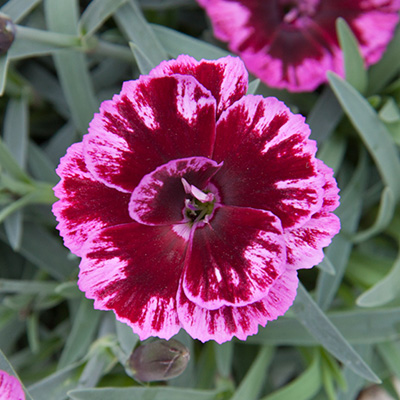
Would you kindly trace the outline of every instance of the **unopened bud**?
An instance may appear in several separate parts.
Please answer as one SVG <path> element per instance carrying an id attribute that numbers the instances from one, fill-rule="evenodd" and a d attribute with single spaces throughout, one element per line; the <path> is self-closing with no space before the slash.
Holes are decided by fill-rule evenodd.
<path id="1" fill-rule="evenodd" d="M 190 358 L 189 350 L 181 343 L 176 340 L 172 339 L 168 341 L 164 340 L 158 340 L 142 345 L 135 349 L 130 358 L 129 364 L 135 378 L 144 382 L 172 379 L 180 375 L 185 369 Z"/>
<path id="2" fill-rule="evenodd" d="M 0 55 L 1 55 L 7 52 L 14 40 L 15 36 L 15 26 L 13 22 L 7 17 L 3 15 L 0 14 Z"/>

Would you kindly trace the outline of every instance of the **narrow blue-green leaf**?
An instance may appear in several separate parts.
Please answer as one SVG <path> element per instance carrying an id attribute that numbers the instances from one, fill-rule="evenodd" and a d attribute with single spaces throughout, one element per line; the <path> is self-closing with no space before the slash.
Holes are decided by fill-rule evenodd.
<path id="1" fill-rule="evenodd" d="M 69 146 L 78 140 L 78 134 L 75 126 L 71 120 L 55 133 L 44 147 L 45 152 L 54 165 L 58 165 L 62 156 L 64 156 Z"/>
<path id="2" fill-rule="evenodd" d="M 19 381 L 19 379 L 15 371 L 10 363 L 6 357 L 0 349 L 0 370 L 6 371 L 9 374 L 15 376 Z M 24 389 L 26 396 L 26 400 L 33 400 L 31 395 L 23 385 L 23 384 L 20 380 L 20 382 Z"/>
<path id="3" fill-rule="evenodd" d="M 261 82 L 260 79 L 255 79 L 249 83 L 247 94 L 255 94 Z"/>
<path id="4" fill-rule="evenodd" d="M 368 83 L 366 70 L 364 66 L 364 61 L 360 53 L 359 45 L 356 38 L 347 23 L 343 18 L 338 18 L 336 24 L 336 28 L 339 40 L 340 46 L 343 52 L 346 80 L 356 89 L 361 93 L 365 92 Z"/>
<path id="5" fill-rule="evenodd" d="M 192 6 L 196 5 L 196 1 L 194 0 L 139 0 L 140 5 L 144 9 L 150 9 L 164 10 L 170 8 L 174 8 L 178 6 Z"/>
<path id="6" fill-rule="evenodd" d="M 332 242 L 329 247 L 325 250 L 325 253 L 333 264 L 337 273 L 333 276 L 324 272 L 319 273 L 317 281 L 316 296 L 317 302 L 322 309 L 327 309 L 333 300 L 343 278 L 353 245 L 353 243 L 348 236 L 352 234 L 357 229 L 362 209 L 363 198 L 363 194 L 368 174 L 366 153 L 364 150 L 360 156 L 359 162 L 356 170 L 350 181 L 346 187 L 341 193 L 340 205 L 336 212 L 340 219 L 341 223 L 341 232 L 333 238 Z"/>
<path id="7" fill-rule="evenodd" d="M 198 60 L 203 59 L 217 59 L 229 55 L 230 53 L 222 49 L 210 44 L 163 26 L 157 25 L 152 25 L 155 34 L 164 47 L 168 54 L 175 58 L 181 54 L 186 54 L 192 56 Z"/>
<path id="8" fill-rule="evenodd" d="M 344 157 L 347 148 L 348 142 L 346 138 L 340 135 L 331 135 L 323 144 L 319 146 L 317 157 L 322 160 L 325 164 L 331 168 L 337 173 L 341 167 Z"/>
<path id="9" fill-rule="evenodd" d="M 400 288 L 400 254 L 399 254 L 390 271 L 382 280 L 377 283 L 371 288 L 358 297 L 357 304 L 362 307 L 376 307 L 384 305 L 397 298 L 400 297 L 399 286 Z"/>
<path id="10" fill-rule="evenodd" d="M 222 344 L 215 343 L 214 346 L 217 368 L 220 375 L 225 378 L 230 376 L 231 372 L 234 344 L 231 340 Z"/>
<path id="11" fill-rule="evenodd" d="M 21 168 L 24 169 L 26 165 L 26 161 L 29 129 L 28 124 L 29 124 L 28 117 L 28 100 L 24 97 L 16 99 L 11 98 L 8 102 L 4 118 L 4 122 L 3 139 L 4 143 L 8 148 L 16 161 Z"/>
<path id="12" fill-rule="evenodd" d="M 150 25 L 148 24 L 135 0 L 130 0 L 115 12 L 114 16 L 117 22 L 125 33 L 129 41 L 133 42 L 144 54 L 148 59 L 153 67 L 156 66 L 168 58 L 166 52 L 159 41 Z"/>
<path id="13" fill-rule="evenodd" d="M 7 15 L 12 19 L 14 23 L 18 23 L 22 19 L 31 12 L 31 10 L 39 4 L 42 0 L 9 0 L 0 8 L 0 12 Z"/>
<path id="14" fill-rule="evenodd" d="M 381 342 L 392 341 L 396 340 L 400 338 L 400 332 L 398 329 L 400 322 L 400 307 L 387 308 L 354 310 L 326 313 L 329 319 L 340 331 L 347 341 L 353 345 L 360 344 L 373 344 Z M 247 342 L 253 344 L 316 346 L 318 342 L 296 319 L 285 317 L 269 323 L 266 328 L 260 328 L 259 333 L 248 338 Z"/>
<path id="15" fill-rule="evenodd" d="M 120 388 L 104 388 L 94 389 L 72 390 L 68 394 L 72 400 L 151 400 L 214 400 L 217 393 L 216 391 L 207 391 L 178 388 L 174 388 L 163 386 L 156 387 L 150 387 L 146 388 L 142 387 Z"/>
<path id="16" fill-rule="evenodd" d="M 400 198 L 400 162 L 395 144 L 386 128 L 375 111 L 370 105 L 367 100 L 360 95 L 354 88 L 335 74 L 328 72 L 328 78 L 331 86 L 344 110 L 359 133 L 375 162 L 386 186 L 390 188 L 396 200 Z"/>
<path id="17" fill-rule="evenodd" d="M 43 56 L 48 55 L 60 48 L 60 46 L 55 45 L 36 41 L 28 39 L 22 38 L 21 39 L 17 37 L 13 45 L 8 52 L 8 56 L 9 60 L 14 60 L 14 61 L 26 58 Z"/>
<path id="18" fill-rule="evenodd" d="M 336 273 L 335 268 L 332 263 L 326 255 L 325 255 L 323 260 L 316 266 L 320 269 L 330 275 L 334 276 Z"/>
<path id="19" fill-rule="evenodd" d="M 76 363 L 69 366 L 48 376 L 44 379 L 35 383 L 28 388 L 32 396 L 36 400 L 48 399 L 61 400 L 68 400 L 67 392 L 77 386 L 78 374 L 81 363 Z"/>
<path id="20" fill-rule="evenodd" d="M 365 379 L 356 374 L 350 369 L 346 366 L 343 370 L 343 376 L 346 381 L 346 389 L 339 388 L 337 395 L 337 400 L 356 400 L 358 397 L 360 391 L 366 383 Z M 370 364 L 372 359 L 373 346 L 367 345 L 358 345 L 354 347 L 358 353 Z"/>
<path id="21" fill-rule="evenodd" d="M 378 352 L 384 360 L 386 364 L 389 368 L 391 372 L 394 376 L 399 377 L 400 375 L 400 349 L 397 343 L 389 342 L 381 343 L 377 345 Z"/>
<path id="22" fill-rule="evenodd" d="M 389 97 L 379 112 L 379 117 L 386 123 L 395 123 L 399 121 L 400 119 L 400 109 L 396 102 L 394 98 L 390 97 Z"/>
<path id="23" fill-rule="evenodd" d="M 68 365 L 74 363 L 86 354 L 92 341 L 94 334 L 96 330 L 101 313 L 93 308 L 93 302 L 85 298 L 82 298 L 79 308 L 73 323 L 72 329 L 69 335 L 59 361 L 58 368 L 59 370 L 64 368 Z"/>
<path id="24" fill-rule="evenodd" d="M 30 183 L 31 180 L 28 176 L 20 166 L 4 143 L 0 137 L 0 166 L 6 170 L 9 174 L 17 180 L 26 183 Z"/>
<path id="25" fill-rule="evenodd" d="M 298 289 L 297 296 L 292 308 L 300 322 L 305 326 L 321 345 L 340 361 L 351 369 L 356 373 L 368 380 L 373 382 L 380 383 L 380 379 L 376 375 L 355 351 L 339 331 L 332 323 L 314 301 L 300 282 Z"/>
<path id="26" fill-rule="evenodd" d="M 29 149 L 28 156 L 28 165 L 30 170 L 33 177 L 41 181 L 52 183 L 56 184 L 59 179 L 55 171 L 55 165 L 51 161 L 44 151 L 37 145 L 32 141 L 30 141 L 28 149 Z"/>
<path id="27" fill-rule="evenodd" d="M 98 110 L 98 101 L 95 95 L 93 85 L 90 77 L 89 68 L 84 54 L 71 50 L 61 50 L 54 55 L 54 60 L 63 91 L 71 112 L 72 117 L 77 127 L 81 134 L 85 133 L 92 118 L 94 113 Z M 45 15 L 47 24 L 52 31 L 68 34 L 77 34 L 77 14 L 78 16 L 77 3 L 75 0 L 47 0 L 44 2 L 45 8 Z"/>
<path id="28" fill-rule="evenodd" d="M 322 93 L 318 98 L 315 104 L 307 117 L 306 121 L 309 125 L 311 129 L 311 139 L 317 140 L 320 146 L 324 141 L 328 139 L 343 116 L 343 112 L 339 102 L 331 89 L 327 85 L 324 89 Z"/>
<path id="29" fill-rule="evenodd" d="M 8 52 L 7 54 L 0 56 L 0 95 L 1 97 L 4 93 L 5 87 L 6 86 L 7 72 L 9 63 L 9 59 Z"/>
<path id="30" fill-rule="evenodd" d="M 95 387 L 102 377 L 115 363 L 115 361 L 109 353 L 105 351 L 95 354 L 87 363 L 81 375 L 78 383 L 77 388 L 86 388 Z"/>
<path id="31" fill-rule="evenodd" d="M 56 279 L 65 280 L 72 274 L 76 272 L 78 263 L 77 259 L 72 259 L 68 256 L 69 252 L 54 235 L 50 234 L 47 229 L 45 229 L 36 224 L 30 223 L 24 223 L 23 236 L 19 252 L 30 261 L 39 268 L 44 270 Z M 6 236 L 0 229 L 0 239 L 6 242 Z"/>
<path id="32" fill-rule="evenodd" d="M 131 354 L 134 348 L 139 341 L 139 336 L 133 332 L 132 328 L 128 325 L 117 320 L 115 320 L 117 336 L 118 341 L 121 348 L 125 354 L 127 360 Z"/>
<path id="33" fill-rule="evenodd" d="M 231 399 L 232 400 L 240 400 L 244 399 L 249 400 L 255 400 L 259 398 L 258 397 L 264 383 L 264 378 L 266 375 L 267 369 L 271 361 L 274 352 L 274 348 L 269 346 L 264 346 L 259 352 L 255 360 L 244 378 L 235 392 Z"/>
<path id="34" fill-rule="evenodd" d="M 154 64 L 151 61 L 141 49 L 136 45 L 133 42 L 129 42 L 130 47 L 138 66 L 139 70 L 141 74 L 146 75 L 154 68 Z"/>
<path id="35" fill-rule="evenodd" d="M 393 193 L 391 188 L 385 187 L 382 192 L 381 197 L 378 213 L 376 218 L 373 224 L 368 228 L 355 234 L 352 239 L 354 243 L 359 243 L 364 241 L 384 230 L 388 226 L 391 221 L 395 211 L 396 205 L 396 200 Z"/>
<path id="36" fill-rule="evenodd" d="M 118 8 L 127 2 L 129 0 L 92 0 L 89 4 L 81 16 L 79 21 L 78 28 L 81 34 L 86 36 L 90 36 L 98 30 L 102 26 L 104 22 L 114 14 Z"/>
<path id="37" fill-rule="evenodd" d="M 0 279 L 0 293 L 13 293 L 36 294 L 50 294 L 54 293 L 56 288 L 58 284 L 54 282 L 44 282 L 29 280 L 20 280 L 4 279 Z"/>
<path id="38" fill-rule="evenodd" d="M 26 167 L 27 149 L 29 131 L 28 110 L 28 100 L 24 97 L 16 99 L 10 99 L 7 106 L 5 115 L 3 137 L 4 143 L 10 151 L 13 157 L 23 171 Z M 22 237 L 23 212 L 20 210 L 9 216 L 4 221 L 5 230 L 11 246 L 14 250 L 18 249 L 20 245 Z"/>
<path id="39" fill-rule="evenodd" d="M 322 386 L 320 363 L 320 356 L 319 352 L 315 352 L 315 355 L 310 365 L 305 372 L 281 389 L 273 393 L 262 398 L 261 400 L 307 400 L 312 399 Z"/>
<path id="40" fill-rule="evenodd" d="M 374 94 L 381 90 L 393 79 L 400 69 L 400 59 L 399 55 L 400 41 L 400 26 L 397 26 L 395 34 L 388 46 L 380 61 L 376 64 L 371 66 L 369 70 L 369 82 L 368 93 Z"/>
<path id="41" fill-rule="evenodd" d="M 38 325 L 38 316 L 37 312 L 33 312 L 27 319 L 27 337 L 29 345 L 30 348 L 33 354 L 37 354 L 39 352 L 40 348 L 39 334 Z"/>

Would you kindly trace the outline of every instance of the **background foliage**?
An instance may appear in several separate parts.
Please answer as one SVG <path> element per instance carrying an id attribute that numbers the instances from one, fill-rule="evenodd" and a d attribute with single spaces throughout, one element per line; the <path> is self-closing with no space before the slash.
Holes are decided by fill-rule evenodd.
<path id="1" fill-rule="evenodd" d="M 354 37 L 344 21 L 338 21 L 337 27 L 346 62 L 346 81 L 329 73 L 329 84 L 314 93 L 296 94 L 270 89 L 253 78 L 248 92 L 275 96 L 306 117 L 319 146 L 318 157 L 335 170 L 341 191 L 341 205 L 337 212 L 342 222 L 342 230 L 327 250 L 323 263 L 313 270 L 300 272 L 301 284 L 295 303 L 288 313 L 243 342 L 237 340 L 220 345 L 212 342 L 201 344 L 182 332 L 175 337 L 190 349 L 191 359 L 186 371 L 179 377 L 165 383 L 141 384 L 133 380 L 126 362 L 138 339 L 131 329 L 115 320 L 113 313 L 96 311 L 76 286 L 79 260 L 68 252 L 55 229 L 56 223 L 50 209 L 55 199 L 51 189 L 58 180 L 54 170 L 69 145 L 81 139 L 100 102 L 119 92 L 123 81 L 137 78 L 165 59 L 188 53 L 196 58 L 216 58 L 228 54 L 221 43 L 216 43 L 203 12 L 193 0 L 41 0 L 12 0 L 2 3 L 0 10 L 16 24 L 16 38 L 8 52 L 0 57 L 0 114 L 2 130 L 0 147 L 0 368 L 20 377 L 29 400 L 97 399 L 214 400 L 264 400 L 355 399 L 363 388 L 377 382 L 397 399 L 393 384 L 393 377 L 400 377 L 400 212 L 398 205 L 400 194 L 400 164 L 398 153 L 400 142 L 400 33 L 399 29 L 382 60 L 368 71 L 364 70 Z"/>

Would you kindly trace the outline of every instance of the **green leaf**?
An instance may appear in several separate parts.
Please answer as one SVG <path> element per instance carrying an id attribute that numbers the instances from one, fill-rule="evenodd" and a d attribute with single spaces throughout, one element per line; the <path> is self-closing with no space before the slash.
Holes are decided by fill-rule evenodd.
<path id="1" fill-rule="evenodd" d="M 337 396 L 337 400 L 344 400 L 357 399 L 360 391 L 365 384 L 365 380 L 350 369 L 348 367 L 344 367 L 343 371 L 343 375 L 346 381 L 346 389 L 340 387 Z M 368 345 L 359 345 L 355 347 L 358 353 L 366 360 L 370 363 L 372 358 L 372 346 Z"/>
<path id="2" fill-rule="evenodd" d="M 349 258 L 353 244 L 347 236 L 351 234 L 357 229 L 362 209 L 364 187 L 368 175 L 366 151 L 361 153 L 358 165 L 349 183 L 341 194 L 340 207 L 335 211 L 341 221 L 341 232 L 333 238 L 332 242 L 325 252 L 329 259 L 333 263 L 336 273 L 334 276 L 323 272 L 318 275 L 316 296 L 317 302 L 322 309 L 327 309 L 331 303 L 343 278 Z"/>
<path id="3" fill-rule="evenodd" d="M 268 346 L 264 346 L 259 352 L 254 362 L 232 397 L 231 400 L 240 400 L 244 399 L 249 400 L 255 400 L 259 398 L 258 397 L 264 383 L 264 379 L 263 379 L 266 375 L 267 369 L 272 359 L 274 351 L 273 347 Z"/>
<path id="4" fill-rule="evenodd" d="M 399 254 L 391 270 L 382 280 L 377 283 L 371 288 L 358 297 L 357 304 L 362 307 L 375 307 L 384 305 L 397 298 L 400 296 L 399 290 L 400 284 L 400 254 Z"/>
<path id="5" fill-rule="evenodd" d="M 229 55 L 230 53 L 224 50 L 205 42 L 168 28 L 158 25 L 152 25 L 155 34 L 170 56 L 175 58 L 181 54 L 186 54 L 191 56 L 198 60 L 203 59 L 217 59 Z"/>
<path id="6" fill-rule="evenodd" d="M 352 238 L 354 243 L 359 243 L 368 239 L 382 231 L 388 226 L 391 221 L 395 211 L 396 205 L 396 200 L 393 193 L 391 188 L 385 187 L 382 192 L 381 197 L 378 213 L 373 225 L 366 229 L 362 231 L 357 232 Z"/>
<path id="7" fill-rule="evenodd" d="M 361 93 L 365 92 L 368 83 L 366 70 L 364 66 L 364 61 L 360 53 L 359 45 L 356 38 L 347 23 L 343 18 L 338 18 L 336 24 L 337 33 L 339 40 L 340 46 L 343 52 L 346 80 L 356 89 Z"/>
<path id="8" fill-rule="evenodd" d="M 328 78 L 331 86 L 343 108 L 364 142 L 374 160 L 386 186 L 390 188 L 396 200 L 400 198 L 400 162 L 395 144 L 386 128 L 375 111 L 365 99 L 352 87 L 335 74 L 328 72 Z"/>
<path id="9" fill-rule="evenodd" d="M 336 127 L 342 118 L 343 112 L 339 102 L 331 89 L 327 85 L 319 97 L 307 117 L 307 122 L 311 129 L 311 133 L 310 138 L 318 141 L 319 146 L 320 145 L 329 138 Z"/>
<path id="10" fill-rule="evenodd" d="M 381 90 L 393 79 L 400 69 L 400 59 L 399 55 L 400 41 L 400 26 L 397 26 L 395 33 L 380 61 L 376 64 L 371 66 L 369 70 L 369 82 L 368 93 L 374 94 Z"/>
<path id="11" fill-rule="evenodd" d="M 30 170 L 32 174 L 36 179 L 54 184 L 58 182 L 59 178 L 55 172 L 55 166 L 43 150 L 37 145 L 32 141 L 30 141 L 28 149 L 29 149 L 28 156 L 28 165 Z"/>
<path id="12" fill-rule="evenodd" d="M 139 70 L 141 74 L 146 75 L 154 68 L 154 64 L 151 61 L 141 49 L 136 45 L 133 42 L 129 42 L 130 47 L 138 66 Z"/>
<path id="13" fill-rule="evenodd" d="M 31 10 L 39 4 L 42 0 L 9 0 L 0 8 L 0 12 L 9 16 L 14 23 L 18 23 L 22 19 L 31 12 Z"/>
<path id="14" fill-rule="evenodd" d="M 302 400 L 307 400 L 312 399 L 319 390 L 322 384 L 321 380 L 320 359 L 320 353 L 315 350 L 312 362 L 305 372 L 288 384 L 283 387 L 282 389 L 278 390 L 271 394 L 262 398 L 261 400 L 287 400 L 291 399 Z"/>
<path id="15" fill-rule="evenodd" d="M 336 273 L 335 268 L 332 263 L 326 255 L 325 255 L 323 259 L 317 266 L 320 269 L 330 275 L 334 276 Z"/>
<path id="16" fill-rule="evenodd" d="M 216 360 L 217 367 L 218 371 L 221 376 L 226 378 L 230 376 L 231 372 L 232 360 L 233 356 L 234 344 L 231 340 L 222 344 L 214 343 L 214 349 Z"/>
<path id="17" fill-rule="evenodd" d="M 304 325 L 323 347 L 336 357 L 340 361 L 361 376 L 370 381 L 380 383 L 380 380 L 370 368 L 355 351 L 339 331 L 332 323 L 314 301 L 303 286 L 300 284 L 298 288 L 297 296 L 292 308 L 300 322 Z"/>
<path id="18" fill-rule="evenodd" d="M 122 350 L 125 354 L 126 359 L 125 361 L 129 358 L 134 348 L 139 341 L 139 336 L 133 332 L 132 328 L 128 325 L 117 320 L 115 320 L 117 336 L 118 341 L 120 346 Z"/>
<path id="19" fill-rule="evenodd" d="M 4 143 L 10 151 L 10 152 L 21 169 L 25 170 L 26 164 L 29 124 L 28 117 L 28 100 L 24 97 L 17 99 L 10 99 L 8 103 L 5 115 L 3 137 Z M 23 215 L 22 211 L 18 211 L 4 219 L 4 225 L 8 239 L 11 246 L 14 250 L 18 249 L 20 245 L 22 237 L 22 231 Z"/>
<path id="20" fill-rule="evenodd" d="M 10 61 L 8 53 L 4 55 L 0 56 L 0 96 L 4 95 L 4 91 L 6 86 L 7 74 L 9 62 Z"/>
<path id="21" fill-rule="evenodd" d="M 379 353 L 394 376 L 399 377 L 400 375 L 400 348 L 398 344 L 399 343 L 388 342 L 384 343 L 377 344 L 377 348 Z"/>
<path id="22" fill-rule="evenodd" d="M 359 344 L 373 344 L 392 340 L 396 340 L 400 338 L 400 333 L 398 329 L 400 322 L 400 307 L 394 307 L 392 308 L 381 308 L 369 310 L 352 310 L 327 313 L 326 315 L 332 323 L 352 345 Z M 310 346 L 314 346 L 318 344 L 318 340 L 311 335 L 296 319 L 287 317 L 278 319 L 277 321 L 269 322 L 266 328 L 260 328 L 259 333 L 247 339 L 247 343 L 254 344 L 285 345 Z M 369 332 L 367 336 L 365 332 Z"/>
<path id="23" fill-rule="evenodd" d="M 59 361 L 58 368 L 60 370 L 64 368 L 68 365 L 74 363 L 86 354 L 92 341 L 95 332 L 102 312 L 93 309 L 93 302 L 85 298 L 82 298 L 78 311 L 73 322 L 72 330 L 69 335 Z"/>
<path id="24" fill-rule="evenodd" d="M 217 393 L 216 391 L 207 391 L 176 388 L 172 388 L 163 386 L 145 388 L 141 387 L 123 388 L 106 388 L 94 389 L 74 390 L 69 392 L 68 394 L 72 400 L 150 400 L 189 400 L 214 400 Z"/>
<path id="25" fill-rule="evenodd" d="M 31 179 L 29 177 L 25 172 L 20 166 L 4 143 L 0 137 L 0 166 L 4 168 L 9 174 L 17 180 L 26 183 L 31 183 Z"/>
<path id="26" fill-rule="evenodd" d="M 81 134 L 85 133 L 94 114 L 98 109 L 98 101 L 95 95 L 85 55 L 72 50 L 61 50 L 54 55 L 54 59 L 57 71 L 63 91 L 71 112 L 72 117 L 77 127 Z M 73 0 L 48 0 L 44 2 L 46 22 L 52 31 L 68 34 L 77 34 L 77 3 Z"/>
<path id="27" fill-rule="evenodd" d="M 20 280 L 4 279 L 0 279 L 0 293 L 13 293 L 36 294 L 50 294 L 54 293 L 56 288 L 58 284 L 54 282 L 44 282 L 28 280 Z"/>
<path id="28" fill-rule="evenodd" d="M 255 79 L 249 83 L 247 94 L 255 94 L 261 82 L 260 79 Z"/>
<path id="29" fill-rule="evenodd" d="M 92 0 L 89 4 L 81 16 L 79 22 L 78 27 L 79 31 L 82 35 L 89 36 L 93 35 L 104 23 L 108 19 L 115 13 L 117 9 L 127 2 L 129 0 Z"/>
<path id="30" fill-rule="evenodd" d="M 19 252 L 25 257 L 38 267 L 47 272 L 56 279 L 65 280 L 73 273 L 77 271 L 77 259 L 72 259 L 68 256 L 69 252 L 55 237 L 42 227 L 31 223 L 24 223 L 23 236 Z M 6 236 L 0 229 L 0 239 L 6 242 Z"/>
<path id="31" fill-rule="evenodd" d="M 44 379 L 32 385 L 28 388 L 32 396 L 35 400 L 48 399 L 67 400 L 67 392 L 76 387 L 78 375 L 78 368 L 80 368 L 81 363 L 76 363 L 69 366 L 48 376 Z"/>
<path id="32" fill-rule="evenodd" d="M 127 37 L 129 41 L 133 42 L 141 51 L 151 63 L 152 67 L 159 65 L 162 61 L 168 59 L 167 54 L 150 26 L 147 22 L 135 0 L 130 0 L 115 12 L 114 17 Z"/>

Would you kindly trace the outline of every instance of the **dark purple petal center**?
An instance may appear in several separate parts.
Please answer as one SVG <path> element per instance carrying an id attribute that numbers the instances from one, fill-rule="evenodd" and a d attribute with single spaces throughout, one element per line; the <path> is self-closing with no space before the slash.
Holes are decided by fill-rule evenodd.
<path id="1" fill-rule="evenodd" d="M 318 6 L 319 6 L 320 0 L 279 0 L 279 5 L 281 10 L 282 18 L 285 23 L 291 24 L 295 24 L 299 20 L 312 17 L 316 14 Z"/>
<path id="2" fill-rule="evenodd" d="M 149 174 L 145 175 L 132 193 L 129 205 L 129 213 L 132 218 L 141 224 L 152 225 L 184 224 L 188 223 L 191 227 L 196 221 L 207 220 L 212 213 L 215 204 L 220 198 L 215 186 L 210 183 L 211 178 L 223 165 L 204 157 L 191 157 L 182 159 L 173 160 L 159 167 Z"/>

